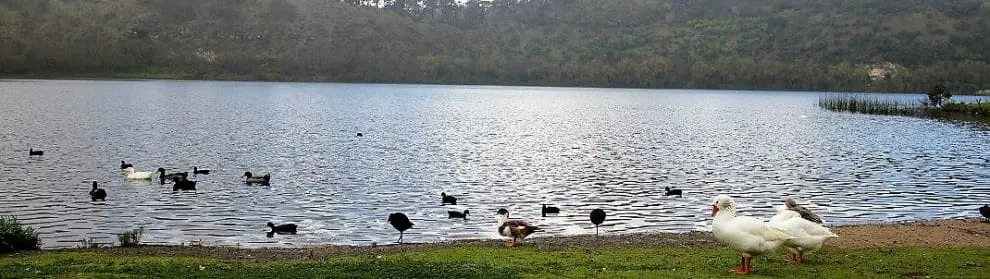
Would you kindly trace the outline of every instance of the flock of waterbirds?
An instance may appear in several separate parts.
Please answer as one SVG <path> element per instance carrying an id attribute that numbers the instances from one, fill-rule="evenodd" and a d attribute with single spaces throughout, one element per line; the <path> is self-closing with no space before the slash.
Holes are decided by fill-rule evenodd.
<path id="1" fill-rule="evenodd" d="M 827 239 L 839 237 L 826 228 L 821 218 L 792 199 L 786 199 L 776 215 L 766 222 L 747 216 L 736 216 L 736 205 L 730 196 L 718 195 L 712 205 L 712 231 L 716 239 L 742 254 L 741 265 L 732 272 L 749 275 L 752 271 L 751 257 L 772 251 L 782 245 L 790 251 L 789 262 L 798 263 L 803 262 L 805 255 L 819 250 Z M 159 168 L 154 172 L 137 172 L 132 165 L 122 160 L 120 166 L 128 180 L 151 180 L 157 172 L 161 184 L 172 181 L 174 191 L 196 190 L 196 181 L 188 180 L 189 172 L 167 173 L 164 168 Z M 498 217 L 497 232 L 508 239 L 507 247 L 515 247 L 517 240 L 521 240 L 541 229 L 524 221 L 509 219 L 509 211 L 503 207 L 496 211 Z M 387 221 L 400 233 L 397 243 L 403 243 L 404 232 L 415 226 L 404 213 L 395 212 L 388 215 Z M 268 221 L 267 226 L 271 229 L 266 235 L 271 238 L 275 234 L 297 234 L 298 226 L 294 224 L 285 224 L 277 225 Z M 243 176 L 246 184 L 270 185 L 271 174 L 256 176 L 246 171 Z M 595 209 L 590 212 L 589 219 L 596 229 L 598 236 L 598 228 L 606 219 L 606 212 L 602 209 Z M 107 192 L 99 188 L 97 181 L 92 181 L 92 188 L 89 193 L 93 201 L 106 200 Z M 458 199 L 454 196 L 441 192 L 441 206 L 458 205 Z M 545 217 L 549 214 L 560 214 L 561 208 L 542 204 L 541 216 Z M 448 210 L 448 218 L 468 219 L 469 210 L 460 211 Z M 985 222 L 990 222 L 990 203 L 978 208 Z M 665 187 L 664 196 L 683 196 L 683 190 Z M 193 167 L 193 175 L 210 174 L 210 170 Z M 44 156 L 44 151 L 31 149 L 28 156 Z"/>

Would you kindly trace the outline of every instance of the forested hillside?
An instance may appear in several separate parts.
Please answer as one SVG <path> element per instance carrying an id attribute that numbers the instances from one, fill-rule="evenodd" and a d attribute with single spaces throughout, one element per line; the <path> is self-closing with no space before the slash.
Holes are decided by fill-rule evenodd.
<path id="1" fill-rule="evenodd" d="M 390 0 L 386 1 L 334 0 L 0 0 L 0 75 L 19 77 L 148 77 L 311 81 L 434 83 L 619 87 L 770 89 L 854 91 L 920 91 L 941 79 L 960 92 L 990 88 L 990 0 L 505 0 L 456 2 L 452 0 Z"/>

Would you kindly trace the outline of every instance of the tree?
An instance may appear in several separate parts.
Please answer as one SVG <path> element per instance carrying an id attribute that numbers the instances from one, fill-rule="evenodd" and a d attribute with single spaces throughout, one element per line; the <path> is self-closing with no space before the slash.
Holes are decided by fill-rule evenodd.
<path id="1" fill-rule="evenodd" d="M 927 94 L 928 98 L 928 105 L 938 107 L 949 100 L 952 96 L 951 92 L 945 86 L 941 84 L 937 84 L 930 89 Z"/>

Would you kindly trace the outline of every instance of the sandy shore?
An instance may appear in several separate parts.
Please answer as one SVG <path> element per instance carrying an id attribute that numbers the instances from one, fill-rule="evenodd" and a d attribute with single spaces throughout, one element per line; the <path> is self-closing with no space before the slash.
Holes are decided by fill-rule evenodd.
<path id="1" fill-rule="evenodd" d="M 974 219 L 966 220 L 947 220 L 900 223 L 842 226 L 831 229 L 841 237 L 829 241 L 825 247 L 846 248 L 890 247 L 906 246 L 928 248 L 990 247 L 990 224 Z M 229 247 L 177 246 L 144 246 L 133 248 L 74 249 L 71 251 L 97 251 L 114 255 L 175 256 L 207 257 L 228 260 L 255 261 L 320 259 L 330 257 L 349 255 L 377 255 L 458 246 L 500 246 L 505 242 L 494 240 L 466 240 L 451 242 L 369 246 L 352 246 L 332 245 L 303 248 L 271 248 L 249 249 Z M 607 235 L 599 237 L 591 235 L 560 237 L 536 237 L 525 241 L 522 245 L 531 249 L 551 251 L 577 249 L 616 248 L 716 248 L 723 247 L 708 232 L 694 232 L 690 233 L 662 233 Z M 42 253 L 46 252 L 27 252 L 21 254 Z"/>

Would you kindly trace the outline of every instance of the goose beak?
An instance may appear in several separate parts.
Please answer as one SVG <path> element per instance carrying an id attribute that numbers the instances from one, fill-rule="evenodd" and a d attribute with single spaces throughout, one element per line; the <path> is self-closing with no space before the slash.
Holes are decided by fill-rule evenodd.
<path id="1" fill-rule="evenodd" d="M 712 216 L 715 216 L 719 210 L 718 206 L 715 204 L 713 204 L 712 207 Z"/>

